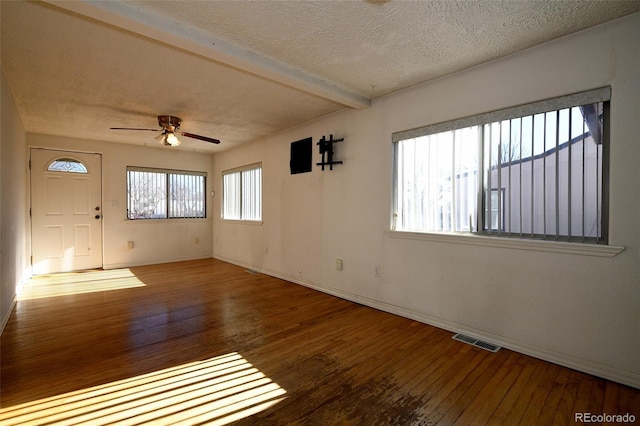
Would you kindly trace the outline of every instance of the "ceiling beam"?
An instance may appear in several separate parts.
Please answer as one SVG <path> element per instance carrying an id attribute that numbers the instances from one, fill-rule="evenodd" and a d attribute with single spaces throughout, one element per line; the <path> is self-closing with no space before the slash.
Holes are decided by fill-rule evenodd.
<path id="1" fill-rule="evenodd" d="M 275 82 L 355 109 L 366 109 L 372 104 L 370 99 L 332 83 L 321 79 L 268 57 L 251 52 L 223 40 L 217 39 L 202 31 L 157 15 L 147 13 L 128 4 L 117 1 L 86 0 L 78 1 L 54 0 L 45 0 L 52 5 L 158 41 Z"/>

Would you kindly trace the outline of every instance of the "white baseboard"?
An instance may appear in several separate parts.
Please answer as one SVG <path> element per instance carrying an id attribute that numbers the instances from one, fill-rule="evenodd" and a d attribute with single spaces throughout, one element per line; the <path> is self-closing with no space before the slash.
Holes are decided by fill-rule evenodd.
<path id="1" fill-rule="evenodd" d="M 158 264 L 178 262 L 195 260 L 208 259 L 212 258 L 212 256 L 198 256 L 196 257 L 178 257 L 180 258 L 163 259 L 157 260 L 159 259 L 144 260 L 129 262 L 125 262 L 106 264 L 103 265 L 103 269 L 107 270 L 108 269 L 129 268 L 130 267 L 151 265 Z"/>
<path id="2" fill-rule="evenodd" d="M 26 278 L 24 278 L 16 285 L 16 290 L 11 303 L 10 307 L 2 319 L 2 321 L 0 324 L 0 336 L 2 335 L 7 324 L 16 306 L 18 298 L 22 292 L 24 288 Z"/>
<path id="3" fill-rule="evenodd" d="M 409 309 L 344 291 L 323 287 L 315 283 L 262 267 L 251 265 L 221 256 L 213 255 L 214 258 L 304 286 L 347 300 L 417 321 L 455 333 L 461 333 L 526 355 L 626 385 L 640 389 L 640 374 L 618 369 L 566 354 L 507 338 L 487 331 L 476 329 Z"/>
<path id="4" fill-rule="evenodd" d="M 422 313 L 412 312 L 408 318 L 456 333 L 464 334 L 477 339 L 489 342 L 513 351 L 556 364 L 636 388 L 640 390 L 640 375 L 630 372 L 621 370 L 570 355 L 529 344 L 492 333 L 440 319 Z"/>
<path id="5" fill-rule="evenodd" d="M 17 301 L 17 296 L 14 296 L 11 304 L 10 307 L 2 319 L 2 321 L 0 324 L 0 334 L 1 336 L 9 320 L 12 313 L 15 308 Z"/>

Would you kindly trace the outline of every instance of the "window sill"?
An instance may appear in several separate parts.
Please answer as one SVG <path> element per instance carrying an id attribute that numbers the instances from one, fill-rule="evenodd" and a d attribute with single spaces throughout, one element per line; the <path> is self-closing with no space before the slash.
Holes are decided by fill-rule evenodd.
<path id="1" fill-rule="evenodd" d="M 495 237 L 467 234 L 439 233 L 425 233 L 398 231 L 386 231 L 385 235 L 391 238 L 419 240 L 445 243 L 470 245 L 522 250 L 548 252 L 603 257 L 613 257 L 625 250 L 625 247 L 619 246 L 590 244 L 550 241 Z"/>
<path id="2" fill-rule="evenodd" d="M 247 220 L 237 220 L 225 219 L 221 219 L 222 223 L 231 224 L 239 224 L 257 226 L 261 226 L 263 223 L 263 221 Z"/>
<path id="3" fill-rule="evenodd" d="M 127 218 L 122 221 L 128 223 L 200 223 L 210 221 L 210 218 L 206 217 L 204 218 L 149 218 L 141 219 L 143 218 L 135 219 L 131 219 Z"/>

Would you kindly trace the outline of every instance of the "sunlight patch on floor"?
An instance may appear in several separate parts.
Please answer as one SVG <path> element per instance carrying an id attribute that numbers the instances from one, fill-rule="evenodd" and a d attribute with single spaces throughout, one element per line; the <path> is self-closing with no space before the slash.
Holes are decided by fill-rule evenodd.
<path id="1" fill-rule="evenodd" d="M 227 424 L 252 415 L 268 408 L 285 399 L 286 391 L 258 370 L 238 353 L 231 353 L 226 355 L 187 364 L 107 384 L 6 408 L 0 409 L 0 424 L 38 425 L 54 423 L 58 425 L 117 425 L 154 424 L 189 425 L 205 422 L 209 424 Z"/>
<path id="2" fill-rule="evenodd" d="M 92 293 L 125 289 L 140 287 L 144 287 L 146 285 L 141 281 L 128 269 L 117 269 L 104 271 L 100 270 L 96 271 L 85 271 L 47 275 L 36 276 L 27 282 L 22 292 L 18 297 L 18 300 L 32 300 L 60 296 Z"/>

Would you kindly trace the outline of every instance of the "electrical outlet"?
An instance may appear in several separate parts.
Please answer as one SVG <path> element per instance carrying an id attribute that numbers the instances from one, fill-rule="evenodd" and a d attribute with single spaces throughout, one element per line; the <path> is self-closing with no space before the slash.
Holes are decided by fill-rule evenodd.
<path id="1" fill-rule="evenodd" d="M 134 247 L 134 242 L 132 241 L 128 241 L 127 244 L 127 249 L 133 249 Z"/>
<path id="2" fill-rule="evenodd" d="M 196 237 L 194 241 L 195 244 L 199 244 L 199 238 Z"/>
<path id="3" fill-rule="evenodd" d="M 336 259 L 336 270 L 341 271 L 343 270 L 343 260 L 341 259 Z"/>
<path id="4" fill-rule="evenodd" d="M 381 269 L 380 265 L 375 265 L 375 277 L 381 277 Z"/>

